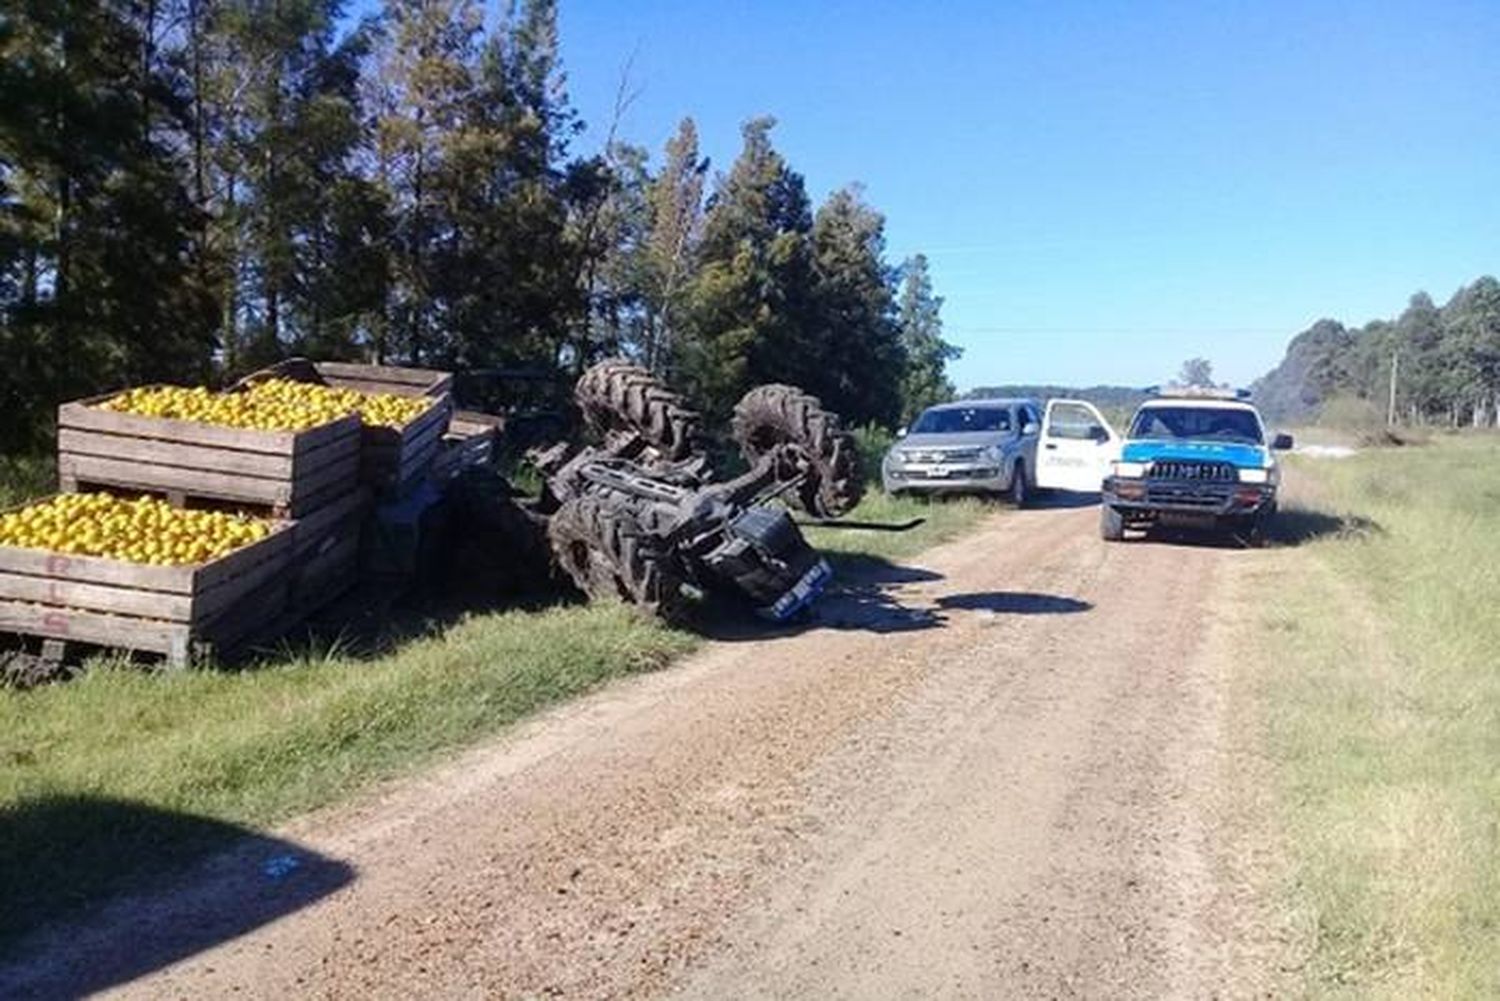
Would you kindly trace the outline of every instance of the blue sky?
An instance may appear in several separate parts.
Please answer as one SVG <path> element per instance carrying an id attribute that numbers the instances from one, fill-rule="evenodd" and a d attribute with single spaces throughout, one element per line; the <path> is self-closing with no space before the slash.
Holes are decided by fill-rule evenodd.
<path id="1" fill-rule="evenodd" d="M 1425 288 L 1440 300 L 1466 281 L 1500 267 L 1500 3 L 1127 3 L 637 2 L 561 0 L 563 52 L 574 102 L 591 127 L 578 149 L 597 148 L 626 66 L 634 99 L 621 124 L 622 136 L 657 151 L 683 115 L 693 115 L 717 169 L 737 152 L 739 122 L 765 112 L 779 118 L 775 141 L 818 198 L 854 180 L 887 217 L 890 257 L 928 253 L 950 337 L 966 350 L 953 372 L 961 387 L 997 382 L 1148 383 L 1169 377 L 1186 356 L 1209 356 L 1221 377 L 1245 383 L 1275 364 L 1288 338 L 1325 314 L 1354 324 L 1399 311 L 1410 292 Z"/>

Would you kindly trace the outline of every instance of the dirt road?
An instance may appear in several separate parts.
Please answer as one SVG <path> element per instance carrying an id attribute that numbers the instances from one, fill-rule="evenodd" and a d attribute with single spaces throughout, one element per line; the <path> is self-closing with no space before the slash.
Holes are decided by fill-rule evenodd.
<path id="1" fill-rule="evenodd" d="M 720 641 L 684 665 L 627 683 L 526 724 L 501 741 L 355 805 L 277 833 L 354 869 L 348 885 L 275 921 L 121 984 L 146 956 L 177 957 L 174 937 L 253 896 L 294 891 L 298 872 L 271 877 L 258 857 L 221 859 L 193 886 L 119 904 L 104 920 L 40 947 L 27 967 L 0 971 L 0 994 L 112 985 L 124 997 L 977 997 L 1248 997 L 1271 990 L 1257 955 L 1255 897 L 1246 887 L 1242 804 L 1225 768 L 1236 744 L 1229 706 L 1234 631 L 1222 612 L 1268 552 L 1141 544 L 1106 546 L 1096 538 L 1092 507 L 998 514 L 977 534 L 886 572 L 825 608 L 822 626 L 793 636 Z"/>

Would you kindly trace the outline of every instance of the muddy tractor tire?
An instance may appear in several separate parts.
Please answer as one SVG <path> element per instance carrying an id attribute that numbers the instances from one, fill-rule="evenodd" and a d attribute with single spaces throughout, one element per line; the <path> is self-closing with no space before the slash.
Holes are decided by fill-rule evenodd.
<path id="1" fill-rule="evenodd" d="M 622 359 L 612 359 L 596 364 L 582 374 L 575 387 L 575 400 L 587 425 L 604 439 L 622 433 L 637 435 L 667 461 L 676 462 L 686 459 L 699 447 L 700 417 L 679 395 L 671 391 L 645 368 Z"/>
<path id="2" fill-rule="evenodd" d="M 648 533 L 642 531 L 626 505 L 614 503 L 612 498 L 587 495 L 565 501 L 549 520 L 548 532 L 557 564 L 580 591 L 592 600 L 616 598 L 669 622 L 680 621 L 689 606 L 681 588 L 683 580 L 678 568 Z"/>
<path id="3" fill-rule="evenodd" d="M 753 463 L 779 445 L 794 445 L 806 476 L 795 497 L 798 503 L 807 513 L 820 518 L 838 517 L 854 507 L 863 495 L 863 483 L 859 474 L 855 443 L 836 415 L 824 409 L 819 399 L 793 386 L 774 384 L 753 388 L 735 406 L 731 433 L 747 461 Z"/>

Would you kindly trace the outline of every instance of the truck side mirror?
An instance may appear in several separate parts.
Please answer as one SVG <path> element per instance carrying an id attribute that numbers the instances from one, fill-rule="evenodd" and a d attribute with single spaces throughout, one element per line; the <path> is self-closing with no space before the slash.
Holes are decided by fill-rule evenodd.
<path id="1" fill-rule="evenodd" d="M 895 435 L 896 439 L 901 439 L 907 436 L 908 432 L 908 428 L 905 426 L 901 426 L 896 430 Z"/>
<path id="2" fill-rule="evenodd" d="M 1090 425 L 1088 433 L 1091 440 L 1101 445 L 1107 443 L 1110 439 L 1109 432 L 1103 427 L 1099 425 Z"/>
<path id="3" fill-rule="evenodd" d="M 1288 451 L 1293 449 L 1294 445 L 1294 440 L 1292 435 L 1285 433 L 1279 433 L 1274 436 L 1271 446 L 1273 450 L 1280 451 Z"/>
<path id="4" fill-rule="evenodd" d="M 1026 436 L 1038 434 L 1039 430 L 1039 426 L 1037 423 L 1028 421 L 1022 427 L 1021 433 Z"/>

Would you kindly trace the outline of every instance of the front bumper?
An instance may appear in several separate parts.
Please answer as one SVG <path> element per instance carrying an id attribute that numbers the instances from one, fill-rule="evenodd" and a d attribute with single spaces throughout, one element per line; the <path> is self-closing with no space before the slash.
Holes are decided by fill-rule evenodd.
<path id="1" fill-rule="evenodd" d="M 886 466 L 882 471 L 883 488 L 889 493 L 906 491 L 921 492 L 951 491 L 956 492 L 1003 492 L 1006 488 L 1000 467 L 993 463 Z"/>
<path id="2" fill-rule="evenodd" d="M 1165 515 L 1193 517 L 1234 517 L 1251 516 L 1274 509 L 1277 487 L 1273 484 L 1255 484 L 1236 482 L 1201 482 L 1129 478 L 1110 476 L 1103 483 L 1102 502 L 1128 515 L 1148 516 Z"/>

